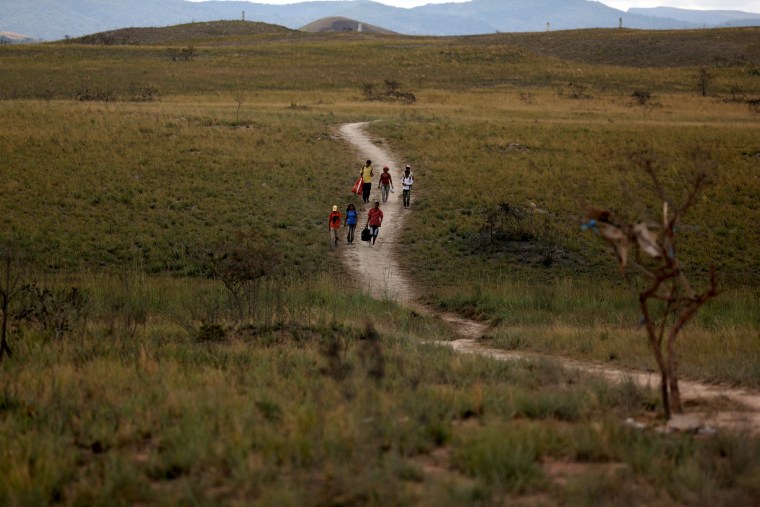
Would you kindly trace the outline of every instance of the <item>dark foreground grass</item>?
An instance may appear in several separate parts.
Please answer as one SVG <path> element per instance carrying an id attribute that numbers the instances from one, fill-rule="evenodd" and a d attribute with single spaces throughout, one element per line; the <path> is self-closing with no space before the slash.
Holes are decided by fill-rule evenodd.
<path id="1" fill-rule="evenodd" d="M 12 335 L 13 358 L 4 358 L 0 375 L 0 502 L 4 505 L 174 505 L 197 504 L 232 505 L 485 505 L 541 497 L 543 505 L 583 504 L 750 505 L 758 501 L 759 443 L 754 436 L 723 434 L 709 438 L 635 430 L 622 422 L 630 417 L 653 422 L 658 411 L 657 394 L 632 384 L 611 385 L 548 361 L 501 362 L 457 354 L 428 340 L 452 338 L 442 322 L 356 293 L 333 276 L 264 282 L 255 290 L 254 305 L 239 321 L 229 293 L 215 280 L 146 277 L 140 270 L 114 277 L 95 275 L 37 280 L 41 285 L 77 284 L 88 298 L 84 311 L 59 335 L 37 324 L 22 327 Z M 203 326 L 211 312 L 217 315 L 218 333 L 208 333 Z"/>
<path id="2" fill-rule="evenodd" d="M 610 386 L 547 362 L 504 363 L 457 355 L 447 349 L 419 343 L 432 330 L 405 326 L 405 311 L 366 300 L 361 305 L 382 318 L 375 331 L 362 325 L 331 322 L 329 305 L 315 305 L 315 322 L 309 326 L 292 321 L 254 336 L 238 336 L 219 343 L 199 342 L 179 330 L 141 330 L 129 337 L 109 335 L 93 327 L 85 337 L 42 344 L 40 335 L 26 334 L 13 361 L 4 362 L 0 377 L 0 502 L 10 506 L 38 504 L 80 505 L 121 504 L 166 505 L 203 504 L 230 505 L 482 505 L 540 495 L 545 504 L 614 503 L 677 505 L 751 505 L 758 501 L 759 444 L 755 438 L 723 435 L 709 439 L 635 431 L 621 423 L 627 417 L 644 415 L 656 396 L 631 385 Z M 557 462 L 576 468 L 576 475 L 569 478 L 556 474 Z"/>

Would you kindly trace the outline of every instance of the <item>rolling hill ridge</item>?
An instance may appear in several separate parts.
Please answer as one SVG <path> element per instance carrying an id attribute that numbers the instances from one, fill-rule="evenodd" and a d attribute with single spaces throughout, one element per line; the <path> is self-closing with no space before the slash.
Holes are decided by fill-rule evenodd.
<path id="1" fill-rule="evenodd" d="M 127 3 L 119 0 L 27 0 L 20 4 L 14 0 L 0 0 L 0 30 L 28 34 L 32 37 L 47 40 L 54 40 L 129 27 L 152 27 L 220 20 L 250 20 L 280 25 L 294 29 L 324 18 L 340 17 L 356 20 L 395 32 L 413 35 L 464 35 L 503 32 L 539 32 L 547 29 L 618 28 L 621 19 L 625 28 L 654 29 L 679 29 L 740 23 L 721 16 L 715 16 L 715 23 L 697 22 L 660 16 L 661 11 L 653 10 L 624 12 L 599 3 L 582 0 L 473 0 L 461 3 L 434 4 L 408 9 L 397 8 L 367 0 L 302 2 L 293 4 L 279 5 L 234 1 L 134 0 Z M 753 14 L 735 13 L 752 24 Z"/>

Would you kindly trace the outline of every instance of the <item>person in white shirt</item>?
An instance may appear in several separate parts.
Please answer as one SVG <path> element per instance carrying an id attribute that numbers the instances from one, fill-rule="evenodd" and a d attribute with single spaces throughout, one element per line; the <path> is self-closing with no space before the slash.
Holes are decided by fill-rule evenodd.
<path id="1" fill-rule="evenodd" d="M 406 208 L 410 207 L 410 201 L 411 189 L 414 182 L 414 178 L 409 165 L 407 164 L 402 178 L 403 202 L 404 207 Z"/>

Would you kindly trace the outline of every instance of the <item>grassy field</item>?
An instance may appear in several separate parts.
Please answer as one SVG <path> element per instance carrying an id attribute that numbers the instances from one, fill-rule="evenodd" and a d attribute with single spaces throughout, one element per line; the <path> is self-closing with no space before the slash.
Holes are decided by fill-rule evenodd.
<path id="1" fill-rule="evenodd" d="M 455 354 L 428 341 L 454 338 L 441 323 L 386 301 L 371 301 L 329 250 L 325 223 L 331 204 L 351 202 L 350 185 L 362 160 L 335 133 L 344 122 L 372 120 L 371 135 L 415 169 L 416 185 L 399 258 L 428 304 L 492 322 L 487 340 L 497 346 L 546 352 L 651 369 L 633 300 L 619 282 L 611 254 L 593 234 L 579 231 L 579 219 L 590 204 L 633 217 L 655 217 L 653 197 L 631 154 L 652 149 L 668 189 L 680 197 L 697 148 L 714 168 L 712 184 L 687 218 L 679 239 L 690 277 L 704 285 L 709 263 L 717 265 L 722 293 L 685 333 L 681 368 L 690 378 L 759 386 L 759 281 L 760 118 L 746 102 L 760 97 L 758 30 L 675 32 L 581 31 L 534 36 L 506 34 L 462 38 L 244 33 L 209 32 L 188 39 L 183 30 L 126 45 L 64 44 L 0 47 L 1 241 L 22 260 L 13 268 L 29 286 L 13 301 L 9 343 L 15 355 L 0 362 L 0 502 L 4 505 L 247 505 L 755 505 L 760 500 L 757 438 L 723 433 L 711 438 L 637 431 L 622 422 L 629 417 L 652 422 L 659 410 L 656 393 L 630 385 L 610 386 L 548 361 L 505 364 Z M 394 81 L 416 101 L 367 100 L 366 88 L 382 89 Z M 658 52 L 643 51 L 647 36 L 657 39 Z M 664 57 L 681 51 L 680 63 Z M 631 94 L 649 92 L 644 102 Z"/>

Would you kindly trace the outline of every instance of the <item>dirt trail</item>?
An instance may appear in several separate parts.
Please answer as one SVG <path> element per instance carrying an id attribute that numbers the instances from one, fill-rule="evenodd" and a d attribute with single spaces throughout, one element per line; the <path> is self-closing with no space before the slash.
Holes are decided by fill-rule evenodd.
<path id="1" fill-rule="evenodd" d="M 354 244 L 341 249 L 346 263 L 358 280 L 362 280 L 371 295 L 376 298 L 388 298 L 406 305 L 413 305 L 415 298 L 396 260 L 396 243 L 401 234 L 404 214 L 410 212 L 410 208 L 404 209 L 401 200 L 401 166 L 388 150 L 376 146 L 367 136 L 364 130 L 366 123 L 344 124 L 340 130 L 342 136 L 356 148 L 361 161 L 369 159 L 375 168 L 370 203 L 360 203 L 357 207 L 359 217 Z M 367 219 L 367 213 L 374 201 L 381 201 L 378 179 L 384 165 L 389 167 L 396 191 L 390 195 L 387 203 L 380 203 L 384 216 L 379 235 L 374 246 L 359 240 L 359 235 Z M 356 178 L 360 168 L 356 166 Z M 340 246 L 346 245 L 344 240 Z"/>
<path id="2" fill-rule="evenodd" d="M 344 124 L 339 130 L 344 139 L 354 146 L 361 160 L 371 159 L 375 168 L 371 202 L 380 199 L 377 177 L 383 166 L 389 165 L 397 190 L 381 208 L 384 213 L 383 226 L 374 247 L 359 240 L 358 235 L 365 222 L 369 204 L 359 206 L 360 216 L 356 242 L 349 246 L 341 244 L 342 258 L 357 280 L 362 280 L 374 298 L 388 298 L 422 312 L 434 313 L 431 309 L 418 304 L 412 286 L 406 278 L 397 261 L 397 241 L 402 231 L 405 215 L 414 211 L 414 195 L 411 208 L 402 208 L 400 184 L 402 166 L 390 151 L 373 142 L 365 132 L 366 123 Z M 687 411 L 687 417 L 674 417 L 674 427 L 702 426 L 760 433 L 760 394 L 752 391 L 682 380 L 680 384 L 682 398 Z M 528 352 L 489 348 L 477 340 L 486 333 L 487 325 L 454 315 L 435 312 L 463 338 L 450 342 L 440 342 L 460 352 L 479 354 L 499 360 L 527 360 L 544 356 Z M 659 387 L 659 377 L 653 373 L 628 370 L 554 356 L 550 356 L 565 366 L 598 375 L 615 382 L 631 381 L 639 385 Z"/>

